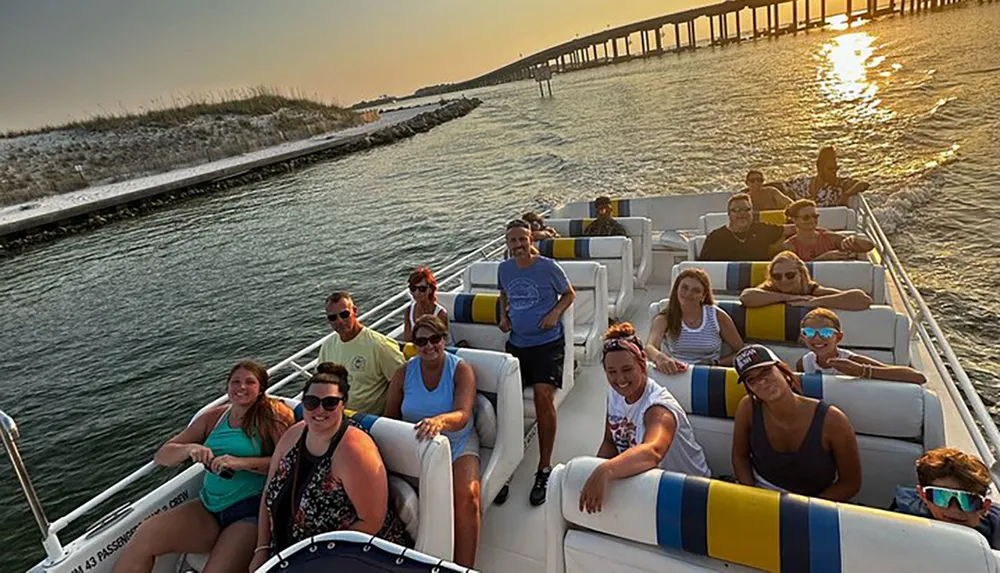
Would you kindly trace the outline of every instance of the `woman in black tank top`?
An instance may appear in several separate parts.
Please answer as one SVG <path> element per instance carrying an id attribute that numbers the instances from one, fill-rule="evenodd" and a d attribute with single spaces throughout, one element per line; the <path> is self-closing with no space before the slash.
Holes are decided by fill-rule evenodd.
<path id="1" fill-rule="evenodd" d="M 849 501 L 859 492 L 861 484 L 861 465 L 855 433 L 847 417 L 839 409 L 824 402 L 803 396 L 799 378 L 766 348 L 751 344 L 736 356 L 737 368 L 749 394 L 740 403 L 735 416 L 732 459 L 734 471 L 740 483 L 781 490 L 838 501 Z M 749 357 L 740 363 L 740 354 Z"/>

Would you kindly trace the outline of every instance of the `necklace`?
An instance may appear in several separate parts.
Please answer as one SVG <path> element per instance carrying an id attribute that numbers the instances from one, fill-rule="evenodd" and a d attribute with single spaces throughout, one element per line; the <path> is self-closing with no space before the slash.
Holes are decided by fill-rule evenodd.
<path id="1" fill-rule="evenodd" d="M 746 236 L 740 237 L 740 235 L 730 229 L 729 231 L 737 242 L 741 243 L 745 243 L 748 238 L 748 236 Z"/>

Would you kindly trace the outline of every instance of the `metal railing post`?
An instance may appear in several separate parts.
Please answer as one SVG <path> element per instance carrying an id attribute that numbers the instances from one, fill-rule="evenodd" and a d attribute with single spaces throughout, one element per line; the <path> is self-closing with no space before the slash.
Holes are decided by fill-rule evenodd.
<path id="1" fill-rule="evenodd" d="M 63 559 L 65 554 L 56 534 L 50 532 L 48 521 L 36 492 L 31 482 L 27 471 L 16 445 L 16 440 L 20 437 L 15 420 L 0 410 L 0 437 L 11 462 L 19 483 L 42 535 L 43 543 L 49 563 L 54 563 Z"/>

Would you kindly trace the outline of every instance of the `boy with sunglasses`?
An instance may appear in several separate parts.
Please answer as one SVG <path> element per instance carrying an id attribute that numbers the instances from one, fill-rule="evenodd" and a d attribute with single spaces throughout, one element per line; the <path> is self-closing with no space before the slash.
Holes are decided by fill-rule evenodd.
<path id="1" fill-rule="evenodd" d="M 1000 549 L 1000 508 L 993 506 L 991 500 L 986 497 L 991 481 L 989 470 L 980 459 L 953 448 L 939 448 L 925 453 L 916 463 L 916 471 L 919 485 L 915 488 L 897 486 L 895 497 L 889 510 L 966 526 L 975 529 L 985 536 L 994 550 Z"/>
<path id="2" fill-rule="evenodd" d="M 923 384 L 927 381 L 923 374 L 907 366 L 886 365 L 869 357 L 838 347 L 843 335 L 839 318 L 833 311 L 823 308 L 816 308 L 805 315 L 801 322 L 800 339 L 810 351 L 801 357 L 796 364 L 796 370 L 809 374 L 840 374 L 862 378 Z"/>

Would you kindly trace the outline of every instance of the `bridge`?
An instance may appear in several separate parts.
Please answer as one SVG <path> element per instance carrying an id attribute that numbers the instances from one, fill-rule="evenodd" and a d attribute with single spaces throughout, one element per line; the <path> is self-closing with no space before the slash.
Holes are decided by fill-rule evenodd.
<path id="1" fill-rule="evenodd" d="M 610 64 L 634 58 L 671 52 L 676 53 L 697 48 L 696 22 L 703 17 L 709 20 L 709 46 L 796 32 L 827 25 L 826 0 L 820 0 L 820 13 L 816 19 L 810 12 L 810 0 L 730 0 L 636 22 L 575 39 L 531 55 L 475 78 L 435 90 L 419 90 L 416 95 L 427 95 L 441 91 L 458 91 L 532 78 L 541 67 L 558 73 Z M 863 9 L 855 11 L 853 1 L 861 4 L 862 0 L 847 0 L 847 21 L 899 13 L 915 13 L 928 10 L 935 10 L 963 0 L 897 0 L 866 0 Z M 779 9 L 782 4 L 791 4 L 792 20 L 782 26 Z M 673 25 L 673 45 L 665 46 L 664 29 Z M 633 53 L 632 38 L 639 35 L 639 48 Z M 749 17 L 749 34 L 745 34 L 742 24 Z"/>

